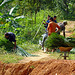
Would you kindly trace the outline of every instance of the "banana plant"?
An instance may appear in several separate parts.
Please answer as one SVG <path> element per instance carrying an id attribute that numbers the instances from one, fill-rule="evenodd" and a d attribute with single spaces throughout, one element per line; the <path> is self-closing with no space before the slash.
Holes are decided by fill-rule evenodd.
<path id="1" fill-rule="evenodd" d="M 14 16 L 15 13 L 18 9 L 18 5 L 16 5 L 16 6 L 11 8 L 10 11 L 4 14 L 0 13 L 0 27 L 2 30 L 3 35 L 6 31 L 8 31 L 15 30 L 17 35 L 21 32 L 21 28 L 24 28 L 25 26 L 20 25 L 18 22 L 22 20 L 24 17 L 25 19 L 24 15 L 20 16 Z M 1 1 L 0 2 L 0 9 L 2 7 L 7 3 L 12 1 L 14 0 L 3 0 Z"/>
<path id="2" fill-rule="evenodd" d="M 1 13 L 0 18 L 0 24 L 4 24 L 8 22 L 11 22 L 12 26 L 16 28 L 18 27 L 22 27 L 23 26 L 19 25 L 17 21 L 20 21 L 20 19 L 25 18 L 24 15 L 15 17 L 14 15 L 13 17 L 13 12 L 16 11 L 18 6 L 14 6 L 16 7 L 11 8 L 9 12 L 7 13 L 9 14 L 4 14 L 2 15 Z M 14 14 L 15 14 L 15 13 L 14 12 Z"/>
<path id="3" fill-rule="evenodd" d="M 7 3 L 14 1 L 15 0 L 1 0 L 0 3 L 0 8 Z"/>

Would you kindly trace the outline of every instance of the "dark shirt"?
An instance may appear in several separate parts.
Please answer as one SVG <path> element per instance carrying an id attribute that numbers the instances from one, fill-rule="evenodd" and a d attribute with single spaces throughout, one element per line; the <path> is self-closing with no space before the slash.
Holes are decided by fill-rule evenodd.
<path id="1" fill-rule="evenodd" d="M 58 23 L 56 22 L 58 21 L 54 20 L 55 23 Z"/>
<path id="2" fill-rule="evenodd" d="M 49 23 L 51 21 L 47 20 L 46 23 Z M 46 29 L 48 26 L 48 24 L 46 24 L 45 27 Z"/>
<path id="3" fill-rule="evenodd" d="M 9 36 L 9 38 L 8 38 L 10 42 L 16 42 L 15 38 L 15 34 L 11 32 L 8 32 Z"/>

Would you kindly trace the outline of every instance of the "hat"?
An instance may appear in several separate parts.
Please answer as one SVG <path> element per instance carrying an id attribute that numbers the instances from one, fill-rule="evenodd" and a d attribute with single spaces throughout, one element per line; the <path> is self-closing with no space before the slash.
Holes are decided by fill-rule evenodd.
<path id="1" fill-rule="evenodd" d="M 66 25 L 67 25 L 67 21 L 63 21 L 63 24 Z"/>

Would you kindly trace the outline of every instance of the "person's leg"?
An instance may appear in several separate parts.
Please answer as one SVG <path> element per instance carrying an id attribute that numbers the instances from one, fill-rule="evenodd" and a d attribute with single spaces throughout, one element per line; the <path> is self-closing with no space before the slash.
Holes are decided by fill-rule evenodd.
<path id="1" fill-rule="evenodd" d="M 47 34 L 44 34 L 42 42 L 42 48 L 44 51 L 44 43 L 48 36 Z"/>

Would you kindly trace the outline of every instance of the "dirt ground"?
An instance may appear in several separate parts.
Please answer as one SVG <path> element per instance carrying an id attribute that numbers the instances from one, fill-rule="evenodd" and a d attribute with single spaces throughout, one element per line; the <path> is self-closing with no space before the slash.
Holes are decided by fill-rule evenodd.
<path id="1" fill-rule="evenodd" d="M 38 50 L 40 51 L 33 54 L 38 56 L 30 57 L 24 57 L 24 59 L 18 62 L 21 63 L 26 63 L 30 61 L 33 61 L 44 60 L 45 57 L 46 59 L 49 58 L 50 54 L 44 53 L 43 50 Z"/>
<path id="2" fill-rule="evenodd" d="M 65 31 L 66 37 L 72 36 L 70 35 L 74 32 L 71 30 L 73 30 L 75 26 L 75 21 L 67 21 L 67 24 L 65 28 L 66 28 Z M 63 35 L 62 32 L 61 35 Z"/>

